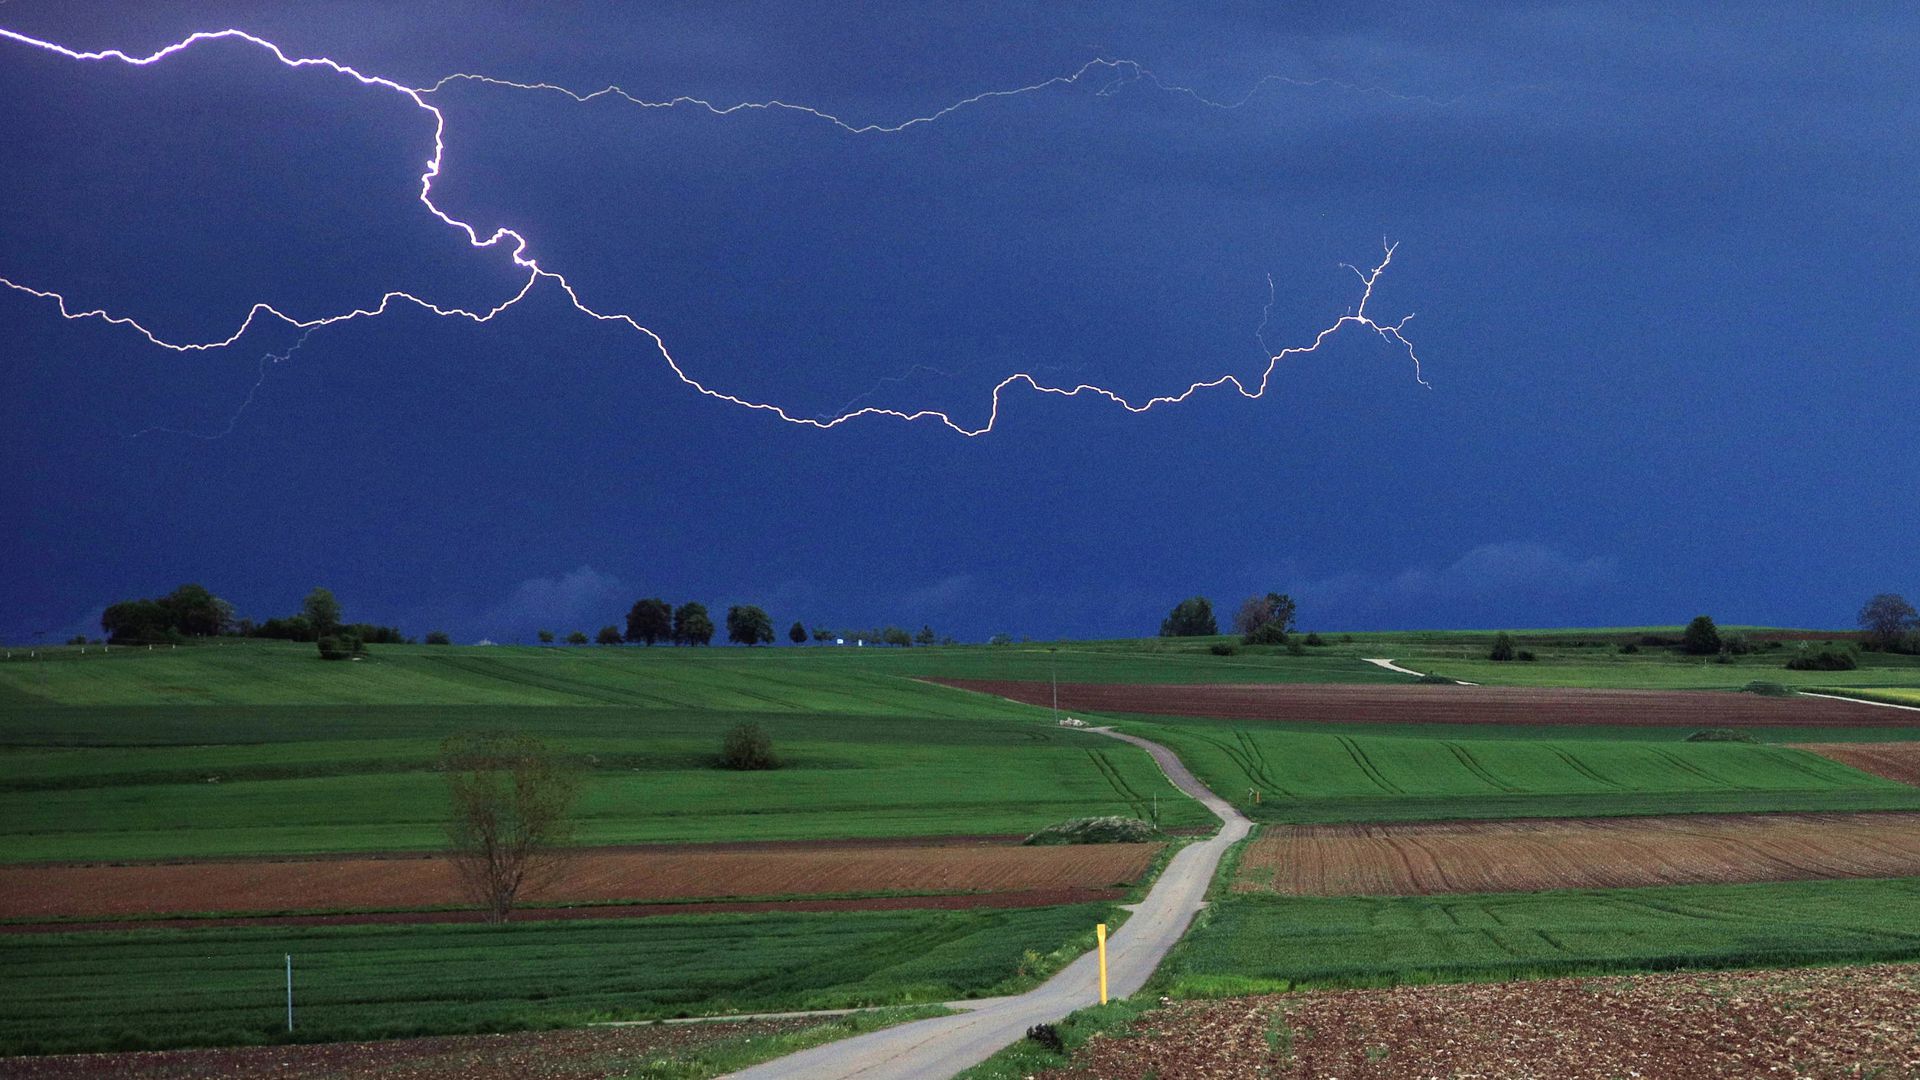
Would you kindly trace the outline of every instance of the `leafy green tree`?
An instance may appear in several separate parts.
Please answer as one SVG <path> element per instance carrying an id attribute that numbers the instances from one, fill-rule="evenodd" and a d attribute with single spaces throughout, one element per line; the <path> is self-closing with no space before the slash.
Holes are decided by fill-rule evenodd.
<path id="1" fill-rule="evenodd" d="M 879 637 L 885 644 L 902 647 L 910 647 L 913 642 L 912 636 L 905 629 L 895 626 L 889 626 L 880 631 Z"/>
<path id="2" fill-rule="evenodd" d="M 788 631 L 788 639 L 795 645 L 803 645 L 808 639 L 808 630 L 801 621 L 795 621 Z"/>
<path id="3" fill-rule="evenodd" d="M 435 630 L 428 632 L 425 636 L 425 643 L 429 645 L 451 645 L 451 639 L 449 634 L 444 631 Z"/>
<path id="4" fill-rule="evenodd" d="M 331 633 L 339 628 L 341 621 L 341 608 L 331 591 L 325 588 L 315 587 L 303 601 L 302 612 L 317 634 L 323 635 Z"/>
<path id="5" fill-rule="evenodd" d="M 686 602 L 673 612 L 673 639 L 676 644 L 697 645 L 709 645 L 716 629 L 706 607 L 700 602 Z"/>
<path id="6" fill-rule="evenodd" d="M 673 640 L 674 632 L 673 610 L 665 601 L 657 598 L 638 600 L 632 607 L 627 617 L 626 640 L 632 642 L 641 642 L 649 646 L 663 640 Z"/>
<path id="7" fill-rule="evenodd" d="M 596 643 L 603 646 L 616 645 L 622 644 L 623 637 L 618 627 L 613 625 L 602 626 L 596 636 Z"/>
<path id="8" fill-rule="evenodd" d="M 1511 661 L 1515 659 L 1516 651 L 1513 636 L 1503 631 L 1496 635 L 1491 649 L 1488 655 L 1488 659 L 1494 661 Z"/>
<path id="9" fill-rule="evenodd" d="M 1682 646 L 1684 652 L 1691 655 L 1711 655 L 1720 652 L 1722 645 L 1721 637 L 1713 620 L 1708 615 L 1698 615 L 1690 622 L 1683 633 Z"/>
<path id="10" fill-rule="evenodd" d="M 542 644 L 552 644 L 556 638 L 552 630 L 544 629 L 540 629 L 537 633 L 538 641 Z"/>
<path id="11" fill-rule="evenodd" d="M 922 645 L 933 645 L 937 640 L 937 636 L 929 625 L 924 625 L 914 636 L 914 643 Z"/>
<path id="12" fill-rule="evenodd" d="M 1161 627 L 1160 636 L 1175 637 L 1216 635 L 1219 629 L 1210 602 L 1206 597 L 1195 596 L 1176 605 Z"/>
<path id="13" fill-rule="evenodd" d="M 589 640 L 588 636 L 582 631 L 577 630 L 569 633 L 566 639 L 567 644 L 575 646 L 579 646 L 588 644 Z"/>
<path id="14" fill-rule="evenodd" d="M 1920 630 L 1920 612 L 1899 594 L 1881 593 L 1869 600 L 1859 613 L 1858 622 L 1870 646 L 1890 652 L 1898 651 L 1909 645 L 1915 632 Z"/>
<path id="15" fill-rule="evenodd" d="M 811 629 L 811 636 L 814 641 L 823 643 L 835 640 L 836 634 L 833 630 L 822 626 L 817 626 Z"/>
<path id="16" fill-rule="evenodd" d="M 764 610 L 754 605 L 736 605 L 729 608 L 726 617 L 728 639 L 734 643 L 749 646 L 773 643 L 774 631 L 770 618 Z"/>

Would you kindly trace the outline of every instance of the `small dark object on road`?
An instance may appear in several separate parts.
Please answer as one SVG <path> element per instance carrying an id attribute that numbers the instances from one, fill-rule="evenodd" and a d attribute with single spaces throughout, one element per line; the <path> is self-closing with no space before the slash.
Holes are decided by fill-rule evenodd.
<path id="1" fill-rule="evenodd" d="M 1055 1053 L 1065 1053 L 1064 1043 L 1055 1025 L 1047 1023 L 1041 1023 L 1028 1028 L 1026 1032 L 1026 1038 L 1038 1044 Z"/>

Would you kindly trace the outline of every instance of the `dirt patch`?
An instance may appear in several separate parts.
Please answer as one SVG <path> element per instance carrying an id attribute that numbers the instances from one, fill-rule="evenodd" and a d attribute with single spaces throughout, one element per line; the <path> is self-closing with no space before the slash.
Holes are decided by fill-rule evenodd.
<path id="1" fill-rule="evenodd" d="M 1673 817 L 1349 825 L 1269 826 L 1245 852 L 1235 889 L 1293 895 L 1404 895 L 1907 876 L 1920 875 L 1920 813 L 1695 815 Z"/>
<path id="2" fill-rule="evenodd" d="M 1815 753 L 1849 766 L 1890 780 L 1920 787 L 1920 742 L 1893 742 L 1889 743 L 1855 743 L 1797 744 L 1795 748 Z"/>
<path id="3" fill-rule="evenodd" d="M 654 1060 L 681 1054 L 724 1040 L 775 1035 L 819 1024 L 819 1019 L 794 1018 L 745 1022 L 722 1022 L 424 1038 L 372 1042 L 10 1058 L 0 1059 L 0 1077 L 36 1080 L 112 1077 L 134 1080 L 207 1080 L 245 1077 L 263 1080 L 346 1080 L 350 1078 L 405 1078 L 411 1080 L 592 1080 L 629 1075 Z"/>
<path id="4" fill-rule="evenodd" d="M 1406 685 L 1274 684 L 1208 684 L 1190 685 L 1061 683 L 1058 690 L 1061 708 L 1073 711 L 1333 723 L 1675 726 L 1680 727 L 1798 726 L 1911 726 L 1920 724 L 1920 716 L 1841 700 L 1710 691 L 1665 691 Z M 1045 682 L 937 679 L 940 684 L 1044 706 L 1051 704 L 1051 685 Z"/>
<path id="5" fill-rule="evenodd" d="M 1127 1038 L 1095 1037 L 1077 1051 L 1070 1066 L 1040 1073 L 1042 1080 L 1092 1080 L 1117 1077 L 1300 1078 L 1337 1077 L 1367 1078 L 1498 1077 L 1516 1080 L 1608 1080 L 1619 1077 L 1686 1077 L 1690 1078 L 1920 1076 L 1920 1036 L 1911 1019 L 1920 1008 L 1920 968 L 1911 964 L 1844 968 L 1656 975 L 1324 992 L 1174 1004 L 1146 1014 Z"/>
<path id="6" fill-rule="evenodd" d="M 1123 888 L 1064 888 L 932 895 L 907 895 L 758 901 L 719 901 L 688 903 L 607 904 L 571 907 L 519 907 L 511 915 L 514 922 L 590 919 L 645 918 L 672 915 L 741 913 L 894 910 L 963 910 L 983 908 L 1023 908 L 1117 900 L 1129 892 Z M 51 933 L 113 930 L 202 928 L 218 926 L 309 926 L 445 923 L 480 923 L 484 917 L 478 910 L 441 910 L 437 911 L 377 911 L 265 916 L 217 916 L 99 920 L 90 919 L 0 924 L 0 933 Z"/>
<path id="7" fill-rule="evenodd" d="M 1020 846 L 828 847 L 750 851 L 586 851 L 568 860 L 558 880 L 527 895 L 530 903 L 618 903 L 798 897 L 868 893 L 919 894 L 1107 893 L 1140 880 L 1158 848 L 1158 844 L 1113 844 L 1050 849 Z M 304 913 L 384 910 L 416 913 L 467 904 L 450 861 L 435 857 L 407 859 L 353 858 L 115 866 L 93 865 L 0 867 L 0 919 L 116 918 L 191 913 Z M 595 907 L 592 915 L 559 917 L 612 917 L 610 909 Z M 704 903 L 699 910 L 723 910 Z"/>

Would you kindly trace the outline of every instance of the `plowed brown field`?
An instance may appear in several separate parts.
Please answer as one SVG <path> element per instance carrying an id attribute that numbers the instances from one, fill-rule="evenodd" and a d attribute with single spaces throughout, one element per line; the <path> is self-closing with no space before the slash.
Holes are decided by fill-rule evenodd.
<path id="1" fill-rule="evenodd" d="M 1245 852 L 1235 889 L 1299 895 L 1395 895 L 1750 882 L 1920 875 L 1920 814 L 1698 815 L 1658 818 L 1341 825 L 1271 826 Z"/>
<path id="2" fill-rule="evenodd" d="M 1920 786 L 1920 742 L 1893 742 L 1889 743 L 1848 743 L 1798 744 L 1795 748 L 1819 754 L 1854 768 L 1905 784 Z"/>
<path id="3" fill-rule="evenodd" d="M 857 893 L 941 894 L 1102 889 L 1138 881 L 1159 847 L 1153 843 L 1024 848 L 1017 845 L 837 848 L 810 844 L 794 850 L 722 851 L 588 851 L 568 859 L 558 879 L 526 896 L 530 902 L 645 902 L 719 898 L 794 897 Z M 0 919 L 105 918 L 179 913 L 415 910 L 465 904 L 453 866 L 441 857 L 397 859 L 358 858 L 220 862 L 126 866 L 82 865 L 0 867 Z"/>
<path id="4" fill-rule="evenodd" d="M 1920 723 L 1920 715 L 1833 699 L 1765 696 L 1737 692 L 1617 690 L 1421 685 L 1260 684 L 1205 684 L 1193 685 L 1061 683 L 1058 689 L 1061 708 L 1076 711 L 1317 722 L 1728 727 L 1749 726 L 1912 726 Z M 1043 706 L 1052 702 L 1052 687 L 1046 682 L 937 679 L 928 681 Z"/>
<path id="5" fill-rule="evenodd" d="M 1501 1078 L 1505 1080 L 1580 1080 L 1785 1077 L 1920 1077 L 1920 1038 L 1912 1019 L 1920 1009 L 1920 965 L 1879 965 L 1864 967 L 1655 975 L 1314 992 L 1282 996 L 1182 1002 L 1147 1013 L 1133 1024 L 1132 1038 L 1096 1037 L 1077 1049 L 1069 1066 L 1040 1072 L 1037 1080 L 1107 1080 L 1148 1076 L 1242 1080 L 1262 1078 Z"/>

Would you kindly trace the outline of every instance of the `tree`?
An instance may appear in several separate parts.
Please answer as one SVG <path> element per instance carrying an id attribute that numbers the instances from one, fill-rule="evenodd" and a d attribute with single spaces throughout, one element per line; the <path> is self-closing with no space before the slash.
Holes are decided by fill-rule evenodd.
<path id="1" fill-rule="evenodd" d="M 706 607 L 698 602 L 688 602 L 674 610 L 672 638 L 676 644 L 697 645 L 709 645 L 716 630 Z"/>
<path id="2" fill-rule="evenodd" d="M 1504 631 L 1497 634 L 1487 658 L 1493 661 L 1511 661 L 1515 659 L 1516 655 L 1514 640 L 1511 635 Z"/>
<path id="3" fill-rule="evenodd" d="M 537 631 L 537 639 L 542 644 L 552 644 L 556 638 L 552 630 L 545 629 L 541 629 Z"/>
<path id="4" fill-rule="evenodd" d="M 1210 602 L 1206 597 L 1195 596 L 1176 605 L 1161 627 L 1159 636 L 1174 637 L 1215 635 L 1219 631 Z"/>
<path id="5" fill-rule="evenodd" d="M 912 636 L 905 629 L 895 626 L 888 626 L 879 632 L 879 640 L 888 645 L 903 647 L 910 647 L 913 642 Z"/>
<path id="6" fill-rule="evenodd" d="M 471 898 L 484 909 L 489 923 L 505 923 L 520 892 L 548 881 L 561 862 L 562 849 L 572 836 L 571 810 L 579 787 L 578 776 L 569 764 L 536 738 L 522 734 L 498 732 L 455 736 L 442 745 L 441 767 L 448 780 L 450 800 L 448 835 L 451 858 Z"/>
<path id="7" fill-rule="evenodd" d="M 723 740 L 720 763 L 724 768 L 747 771 L 777 768 L 779 763 L 773 752 L 770 736 L 758 724 L 749 722 L 735 726 L 727 732 Z"/>
<path id="8" fill-rule="evenodd" d="M 184 637 L 216 636 L 227 632 L 234 627 L 233 607 L 199 584 L 184 584 L 159 599 L 144 598 L 119 602 L 107 608 L 101 616 L 101 627 L 115 643 L 163 641 Z"/>
<path id="9" fill-rule="evenodd" d="M 445 631 L 435 630 L 428 632 L 425 636 L 425 643 L 428 645 L 451 645 L 451 638 Z"/>
<path id="10" fill-rule="evenodd" d="M 341 621 L 341 607 L 331 592 L 327 588 L 315 587 L 302 602 L 302 613 L 318 635 L 330 634 L 339 628 Z"/>
<path id="11" fill-rule="evenodd" d="M 761 644 L 770 644 L 775 640 L 772 622 L 764 610 L 754 605 L 734 605 L 729 607 L 726 617 L 728 640 L 734 643 L 749 646 Z"/>
<path id="12" fill-rule="evenodd" d="M 1720 652 L 1722 644 L 1720 636 L 1713 620 L 1708 615 L 1698 615 L 1690 622 L 1683 633 L 1682 646 L 1684 652 L 1691 655 L 1711 655 Z"/>
<path id="13" fill-rule="evenodd" d="M 626 641 L 641 642 L 650 646 L 661 640 L 671 640 L 673 636 L 673 613 L 671 608 L 664 600 L 653 598 L 638 600 L 631 608 L 627 618 Z"/>
<path id="14" fill-rule="evenodd" d="M 1289 595 L 1270 592 L 1264 596 L 1252 596 L 1245 600 L 1234 617 L 1234 625 L 1247 644 L 1283 644 L 1294 627 L 1296 604 Z"/>
<path id="15" fill-rule="evenodd" d="M 622 643 L 623 637 L 618 627 L 613 625 L 602 626 L 596 636 L 596 643 L 603 646 L 612 645 L 616 646 Z"/>
<path id="16" fill-rule="evenodd" d="M 575 646 L 584 645 L 588 644 L 589 638 L 584 632 L 577 630 L 569 633 L 565 640 L 567 644 Z"/>
<path id="17" fill-rule="evenodd" d="M 788 639 L 795 645 L 804 645 L 808 639 L 808 630 L 801 621 L 795 621 L 788 631 Z"/>
<path id="18" fill-rule="evenodd" d="M 937 640 L 937 636 L 929 625 L 923 624 L 922 628 L 914 636 L 914 643 L 922 645 L 933 645 Z"/>
<path id="19" fill-rule="evenodd" d="M 817 626 L 811 629 L 811 636 L 814 641 L 823 643 L 832 641 L 836 639 L 836 635 L 834 631 L 826 627 Z"/>
<path id="20" fill-rule="evenodd" d="M 1867 643 L 1872 647 L 1891 652 L 1901 650 L 1909 645 L 1909 636 L 1920 629 L 1920 612 L 1899 594 L 1881 593 L 1869 600 L 1859 612 L 1858 624 L 1866 634 Z"/>

